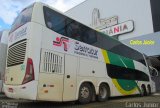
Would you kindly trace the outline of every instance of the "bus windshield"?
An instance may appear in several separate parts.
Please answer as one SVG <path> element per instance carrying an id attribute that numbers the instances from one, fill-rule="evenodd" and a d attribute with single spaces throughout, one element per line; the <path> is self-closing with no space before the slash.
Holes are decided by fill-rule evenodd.
<path id="1" fill-rule="evenodd" d="M 12 26 L 11 31 L 12 32 L 21 26 L 25 24 L 26 24 L 26 23 L 31 21 L 32 11 L 33 6 L 34 5 L 30 6 L 29 7 L 24 9 L 17 17 L 14 22 Z"/>

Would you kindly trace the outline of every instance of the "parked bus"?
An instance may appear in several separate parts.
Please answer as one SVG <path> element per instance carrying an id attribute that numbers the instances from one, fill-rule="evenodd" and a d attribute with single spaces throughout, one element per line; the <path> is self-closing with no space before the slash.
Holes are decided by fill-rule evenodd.
<path id="1" fill-rule="evenodd" d="M 150 94 L 154 91 L 153 83 L 150 76 L 148 67 L 144 55 L 135 50 L 132 49 L 118 41 L 106 35 L 86 26 L 46 5 L 41 3 L 34 3 L 34 4 L 24 9 L 18 16 L 12 26 L 9 36 L 7 64 L 6 68 L 4 90 L 6 95 L 11 98 L 35 100 L 54 101 L 60 102 L 77 100 L 81 103 L 88 103 L 93 100 L 104 101 L 108 99 L 108 97 L 119 96 L 123 96 L 137 94 L 145 95 Z"/>
<path id="2" fill-rule="evenodd" d="M 9 30 L 2 30 L 4 31 L 0 31 L 0 92 L 3 92 L 3 86 L 4 76 L 6 65 L 7 50 L 8 38 L 8 36 Z"/>

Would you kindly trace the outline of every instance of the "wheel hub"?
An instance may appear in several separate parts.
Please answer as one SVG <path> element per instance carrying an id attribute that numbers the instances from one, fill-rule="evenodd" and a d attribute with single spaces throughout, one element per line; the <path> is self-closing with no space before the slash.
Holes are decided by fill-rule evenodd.
<path id="1" fill-rule="evenodd" d="M 87 87 L 83 87 L 81 90 L 81 97 L 86 98 L 88 98 L 89 94 L 89 89 Z"/>

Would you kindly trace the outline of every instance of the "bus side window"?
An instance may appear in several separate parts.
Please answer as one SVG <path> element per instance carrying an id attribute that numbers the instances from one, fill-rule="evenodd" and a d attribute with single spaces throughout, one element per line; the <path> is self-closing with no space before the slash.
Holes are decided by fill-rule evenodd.
<path id="1" fill-rule="evenodd" d="M 67 37 L 69 37 L 73 39 L 81 41 L 81 37 L 80 24 L 77 22 L 68 18 L 66 21 L 65 26 L 66 26 L 65 29 Z"/>
<path id="2" fill-rule="evenodd" d="M 97 37 L 95 31 L 89 29 L 87 30 L 83 33 L 82 32 L 81 38 L 82 36 L 82 41 L 89 44 L 95 44 L 93 43 L 97 42 Z M 82 31 L 83 31 L 83 30 L 82 29 Z"/>
<path id="3" fill-rule="evenodd" d="M 45 20 L 47 27 L 52 30 L 60 34 L 65 35 L 66 35 L 65 32 L 64 28 L 65 26 L 65 21 L 66 17 L 58 13 L 53 10 L 49 10 L 48 8 L 44 8 Z"/>
<path id="4" fill-rule="evenodd" d="M 82 25 L 78 22 L 75 21 L 68 18 L 65 23 L 65 27 L 66 25 L 65 29 L 66 33 L 67 36 L 76 40 L 90 44 L 92 44 L 96 42 L 97 40 L 96 34 L 94 30 L 92 30 L 88 27 Z"/>

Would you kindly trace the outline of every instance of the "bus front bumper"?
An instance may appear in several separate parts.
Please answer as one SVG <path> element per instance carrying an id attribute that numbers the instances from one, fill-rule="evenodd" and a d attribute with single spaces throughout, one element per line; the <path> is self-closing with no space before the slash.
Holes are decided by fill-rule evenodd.
<path id="1" fill-rule="evenodd" d="M 37 88 L 38 82 L 36 81 L 31 81 L 31 82 L 21 85 L 8 85 L 4 84 L 4 91 L 6 96 L 10 98 L 19 99 L 25 99 L 32 100 L 36 100 L 37 94 Z"/>

